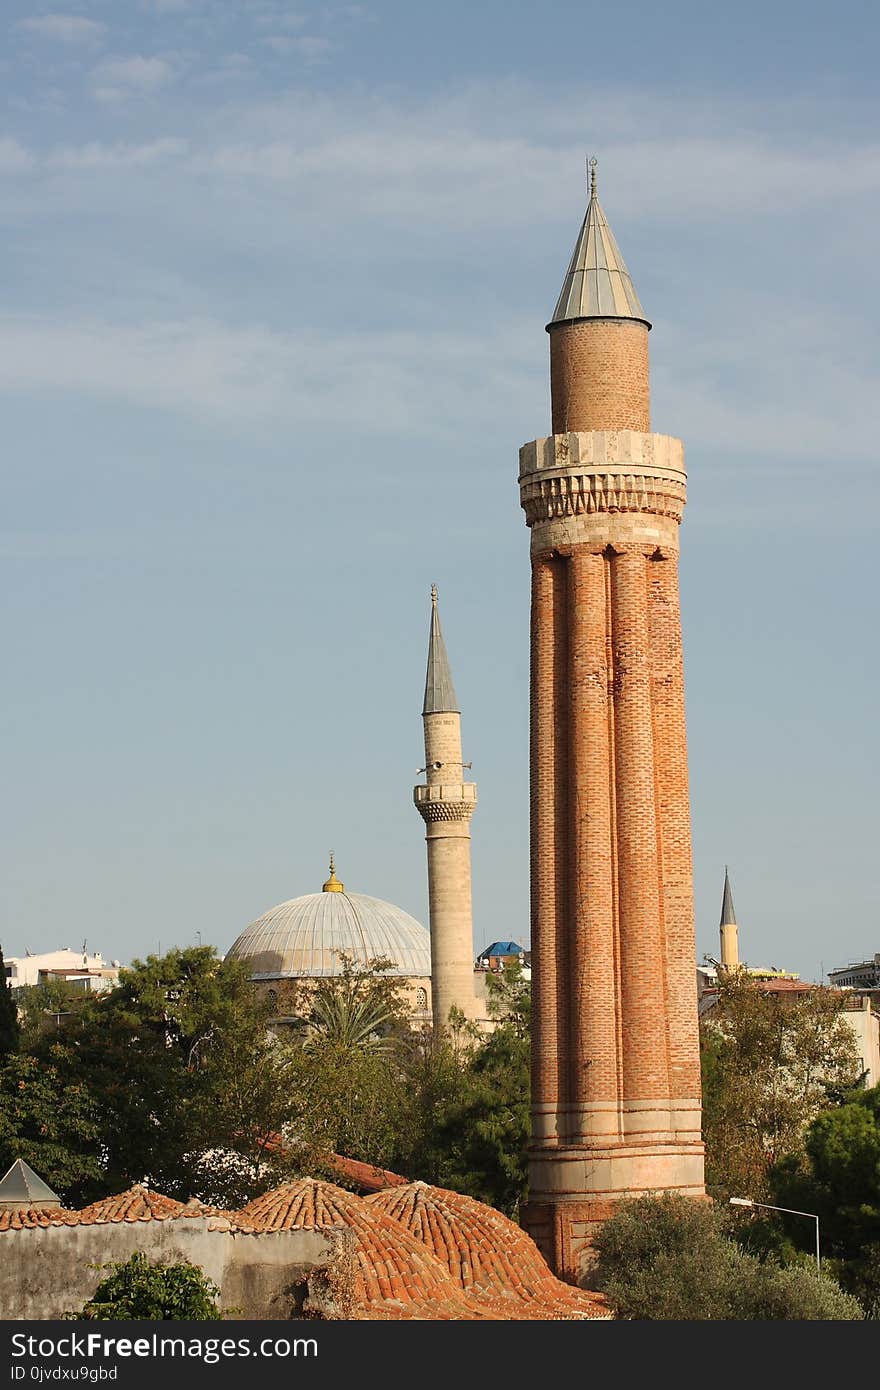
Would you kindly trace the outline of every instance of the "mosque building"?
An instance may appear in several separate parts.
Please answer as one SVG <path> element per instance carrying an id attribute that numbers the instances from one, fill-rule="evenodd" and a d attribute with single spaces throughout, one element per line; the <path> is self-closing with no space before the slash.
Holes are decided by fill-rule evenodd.
<path id="1" fill-rule="evenodd" d="M 365 894 L 349 892 L 337 876 L 332 852 L 329 876 L 320 891 L 284 902 L 266 912 L 239 935 L 226 956 L 247 963 L 253 981 L 268 992 L 279 1017 L 295 1015 L 303 1002 L 302 983 L 341 975 L 346 959 L 357 969 L 365 969 L 379 959 L 391 962 L 385 974 L 400 981 L 416 1024 L 431 1022 L 431 947 L 428 932 L 417 920 L 392 903 Z"/>
<path id="2" fill-rule="evenodd" d="M 309 982 L 341 975 L 348 961 L 356 969 L 367 969 L 377 960 L 391 962 L 383 974 L 401 981 L 414 1028 L 431 1024 L 439 1035 L 448 1027 L 450 1009 L 459 1010 L 466 1019 L 488 1027 L 485 972 L 482 961 L 476 963 L 473 939 L 469 824 L 477 799 L 476 785 L 463 779 L 461 719 L 439 618 L 437 588 L 433 585 L 425 691 L 422 710 L 426 782 L 414 788 L 414 803 L 426 825 L 430 934 L 416 919 L 392 903 L 360 893 L 350 893 L 336 875 L 332 851 L 329 876 L 319 891 L 278 904 L 248 926 L 234 942 L 226 957 L 247 962 L 252 980 L 267 991 L 279 1018 L 294 1017 L 303 1007 Z"/>

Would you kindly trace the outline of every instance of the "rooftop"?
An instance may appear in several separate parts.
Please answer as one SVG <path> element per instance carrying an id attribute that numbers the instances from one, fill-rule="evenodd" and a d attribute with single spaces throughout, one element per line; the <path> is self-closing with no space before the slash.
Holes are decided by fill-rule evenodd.
<path id="1" fill-rule="evenodd" d="M 508 1218 L 471 1198 L 422 1183 L 404 1183 L 394 1174 L 386 1174 L 394 1184 L 365 1198 L 330 1183 L 307 1177 L 286 1183 L 254 1199 L 240 1212 L 223 1212 L 194 1200 L 184 1205 L 141 1184 L 75 1212 L 58 1208 L 42 1211 L 0 1211 L 0 1232 L 25 1231 L 37 1227 L 174 1221 L 198 1217 L 214 1218 L 210 1229 L 231 1230 L 254 1235 L 292 1229 L 340 1228 L 352 1234 L 354 1262 L 354 1317 L 359 1320 L 565 1320 L 606 1319 L 611 1316 L 602 1297 L 563 1284 L 553 1276 L 531 1239 Z M 349 1178 L 375 1180 L 384 1171 L 353 1160 L 338 1159 Z"/>

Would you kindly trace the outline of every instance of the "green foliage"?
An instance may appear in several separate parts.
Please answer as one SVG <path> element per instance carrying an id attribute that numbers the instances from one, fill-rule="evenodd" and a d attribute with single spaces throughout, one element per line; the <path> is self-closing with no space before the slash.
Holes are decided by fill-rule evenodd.
<path id="1" fill-rule="evenodd" d="M 379 1047 L 354 1039 L 345 1031 L 312 1031 L 306 1050 L 307 1068 L 303 1083 L 308 1099 L 308 1114 L 298 1132 L 315 1156 L 333 1151 L 467 1193 L 515 1214 L 525 1189 L 529 1094 L 529 990 L 517 965 L 491 984 L 490 1005 L 500 1024 L 488 1038 L 463 1019 L 450 1018 L 450 1027 L 441 1039 L 409 1029 L 399 1011 Z M 381 1002 L 388 980 L 362 978 L 361 988 Z M 347 997 L 350 986 L 344 976 L 326 982 L 326 995 Z"/>
<path id="2" fill-rule="evenodd" d="M 499 1021 L 494 1031 L 462 1057 L 457 1087 L 448 1087 L 444 1111 L 435 1116 L 433 1180 L 453 1189 L 467 1193 L 515 1217 L 525 1194 L 527 1183 L 527 1145 L 530 1133 L 529 1107 L 530 1101 L 530 991 L 517 961 L 508 966 L 499 976 L 487 979 L 490 1014 Z"/>
<path id="3" fill-rule="evenodd" d="M 769 995 L 742 970 L 720 975 L 718 1004 L 701 1022 L 701 1048 L 703 1083 L 703 1125 L 706 1148 L 707 1185 L 712 1193 L 724 1197 L 734 1194 L 763 1198 L 770 1192 L 770 1167 L 784 1158 L 802 1152 L 806 1127 L 833 1102 L 834 1095 L 857 1080 L 860 1068 L 855 1039 L 842 1017 L 841 995 L 819 987 L 796 997 Z"/>
<path id="4" fill-rule="evenodd" d="M 63 1076 L 72 1083 L 86 1077 L 97 1111 L 103 1174 L 90 1196 L 117 1191 L 144 1179 L 166 1194 L 184 1199 L 192 1196 L 201 1154 L 227 1148 L 242 1159 L 240 1171 L 253 1171 L 257 1182 L 278 1169 L 275 1161 L 261 1163 L 267 1137 L 298 1109 L 293 1062 L 268 1046 L 267 1034 L 268 1005 L 259 998 L 241 962 L 219 961 L 212 947 L 196 947 L 134 962 L 114 991 L 91 998 L 61 1032 L 35 1042 L 33 1053 L 42 1060 L 50 1049 Z"/>
<path id="5" fill-rule="evenodd" d="M 16 1004 L 6 977 L 6 969 L 3 956 L 2 947 L 0 947 L 0 1062 L 10 1055 L 18 1051 L 20 1040 L 20 1029 Z"/>
<path id="6" fill-rule="evenodd" d="M 341 955 L 342 971 L 340 975 L 321 979 L 312 996 L 306 1045 L 311 1046 L 329 1045 L 344 1052 L 364 1051 L 385 1052 L 393 1050 L 395 1037 L 405 1030 L 407 1012 L 399 978 L 384 974 L 393 964 L 389 959 L 374 959 L 363 969 L 356 967 L 351 958 Z"/>
<path id="7" fill-rule="evenodd" d="M 770 1261 L 763 1263 L 726 1236 L 723 1214 L 708 1202 L 699 1202 L 668 1193 L 658 1197 L 648 1196 L 621 1203 L 620 1209 L 600 1230 L 595 1239 L 596 1264 L 592 1272 L 592 1284 L 604 1292 L 620 1318 L 647 1320 L 861 1319 L 861 1307 L 831 1279 L 798 1267 L 782 1268 Z"/>
<path id="8" fill-rule="evenodd" d="M 219 1320 L 221 1315 L 216 1303 L 220 1291 L 201 1269 L 184 1260 L 170 1265 L 150 1262 L 143 1252 L 135 1252 L 127 1262 L 117 1262 L 102 1267 L 112 1271 L 99 1284 L 91 1300 L 87 1302 L 79 1313 L 70 1315 L 74 1320 L 173 1320 L 186 1321 Z"/>
<path id="9" fill-rule="evenodd" d="M 818 1116 L 809 1128 L 802 1157 L 779 1164 L 773 1171 L 774 1199 L 778 1204 L 813 1211 L 819 1216 L 823 1245 L 842 1284 L 858 1297 L 873 1316 L 880 1314 L 880 1086 L 870 1090 L 856 1093 L 845 1103 Z M 786 1228 L 791 1238 L 803 1245 L 804 1234 L 791 1219 Z"/>
<path id="10" fill-rule="evenodd" d="M 99 1130 L 95 1100 L 82 1081 L 68 1081 L 50 1061 L 47 1065 L 25 1055 L 10 1055 L 0 1070 L 0 1173 L 21 1157 L 69 1204 L 87 1193 L 91 1183 L 100 1178 Z"/>
<path id="11" fill-rule="evenodd" d="M 63 979 L 50 979 L 43 983 L 25 987 L 18 991 L 17 1000 L 21 1015 L 21 1050 L 29 1051 L 49 1034 L 54 1035 L 88 1006 L 90 996 Z"/>

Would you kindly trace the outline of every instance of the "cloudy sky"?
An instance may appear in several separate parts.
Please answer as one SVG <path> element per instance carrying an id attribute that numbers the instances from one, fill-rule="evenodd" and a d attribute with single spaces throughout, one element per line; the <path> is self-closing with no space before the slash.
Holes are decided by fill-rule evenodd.
<path id="1" fill-rule="evenodd" d="M 246 923 L 277 902 L 321 887 L 330 846 L 348 887 L 392 900 L 427 921 L 423 827 L 413 808 L 431 581 L 436 581 L 480 802 L 473 824 L 476 940 L 527 936 L 528 535 L 517 503 L 517 447 L 549 429 L 546 324 L 584 209 L 584 155 L 598 155 L 601 198 L 653 326 L 653 427 L 684 438 L 690 478 L 682 561 L 699 953 L 715 953 L 724 863 L 729 862 L 744 956 L 808 976 L 879 949 L 877 852 L 878 227 L 880 166 L 875 67 L 880 17 L 875 3 L 751 0 L 732 5 L 497 0 L 320 5 L 269 0 L 82 0 L 58 7 L 6 0 L 0 50 L 0 407 L 3 421 L 4 765 L 2 945 L 8 954 L 82 943 L 119 959 L 200 938 L 225 949 Z"/>

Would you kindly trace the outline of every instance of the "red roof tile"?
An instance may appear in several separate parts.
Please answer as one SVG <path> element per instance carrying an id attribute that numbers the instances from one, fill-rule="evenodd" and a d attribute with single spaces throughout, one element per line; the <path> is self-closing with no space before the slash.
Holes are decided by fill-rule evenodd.
<path id="1" fill-rule="evenodd" d="M 400 1175 L 373 1165 L 339 1155 L 334 1153 L 330 1157 L 330 1164 L 339 1176 L 351 1181 L 359 1192 L 375 1192 L 391 1187 L 408 1184 L 408 1179 Z"/>
<path id="2" fill-rule="evenodd" d="M 71 1225 L 78 1224 L 78 1213 L 59 1208 L 49 1208 L 45 1209 L 0 1209 L 0 1232 L 61 1225 Z"/>
<path id="3" fill-rule="evenodd" d="M 362 1311 L 361 1316 L 428 1319 L 495 1319 L 495 1313 L 470 1300 L 455 1286 L 444 1266 L 400 1224 L 379 1210 L 372 1210 L 364 1199 L 331 1183 L 305 1178 L 281 1186 L 251 1201 L 241 1214 L 260 1231 L 303 1228 L 343 1227 L 354 1232 L 357 1265 L 356 1292 Z"/>
<path id="4" fill-rule="evenodd" d="M 466 1293 L 497 1302 L 521 1305 L 506 1316 L 540 1319 L 577 1319 L 609 1317 L 608 1309 L 601 1295 L 580 1290 L 555 1279 L 534 1242 L 522 1229 L 499 1212 L 467 1196 L 417 1182 L 371 1195 L 364 1200 L 371 1208 L 386 1212 L 415 1236 L 445 1265 L 456 1284 Z"/>
<path id="5" fill-rule="evenodd" d="M 182 1203 L 154 1191 L 141 1184 L 137 1184 L 125 1192 L 98 1200 L 79 1211 L 79 1224 L 89 1224 L 162 1220 L 194 1213 Z"/>

